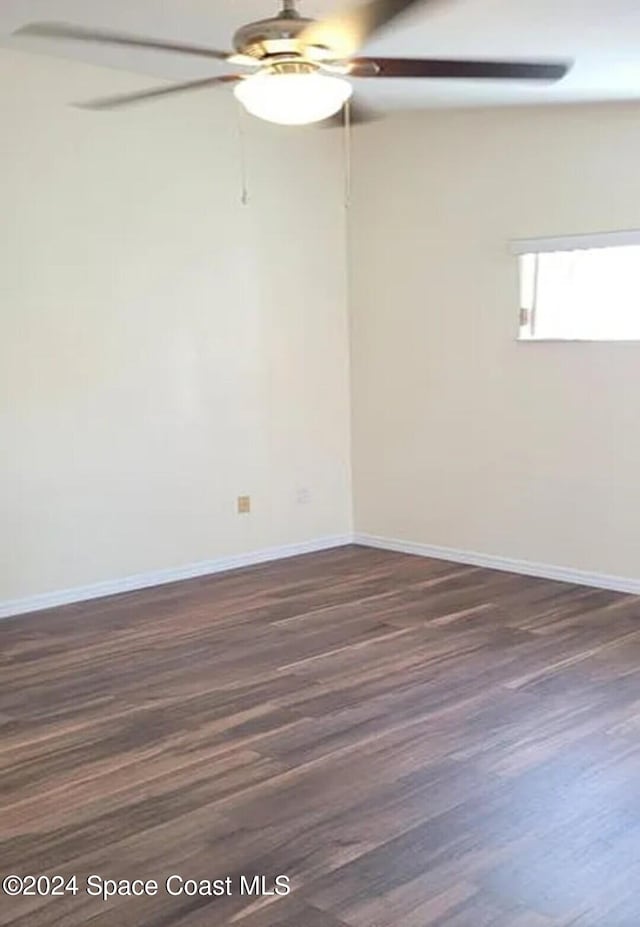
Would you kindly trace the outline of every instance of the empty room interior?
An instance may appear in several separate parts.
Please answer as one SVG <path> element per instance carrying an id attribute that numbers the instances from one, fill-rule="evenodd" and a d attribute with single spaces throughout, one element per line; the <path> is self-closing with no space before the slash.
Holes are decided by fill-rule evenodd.
<path id="1" fill-rule="evenodd" d="M 298 0 L 4 0 L 0 13 L 0 881 L 0 926 L 13 927 L 639 927 L 640 915 L 640 7 L 637 0 Z"/>

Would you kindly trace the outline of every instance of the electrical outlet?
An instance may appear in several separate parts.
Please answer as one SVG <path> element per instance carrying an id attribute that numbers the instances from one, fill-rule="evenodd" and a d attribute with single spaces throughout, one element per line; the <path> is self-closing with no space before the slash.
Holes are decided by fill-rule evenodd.
<path id="1" fill-rule="evenodd" d="M 305 487 L 302 487 L 297 490 L 296 496 L 296 500 L 297 504 L 301 505 L 305 505 L 310 503 L 311 499 L 311 493 L 309 489 Z"/>
<path id="2" fill-rule="evenodd" d="M 237 497 L 237 510 L 238 514 L 249 514 L 251 510 L 251 497 L 248 495 L 242 495 Z"/>

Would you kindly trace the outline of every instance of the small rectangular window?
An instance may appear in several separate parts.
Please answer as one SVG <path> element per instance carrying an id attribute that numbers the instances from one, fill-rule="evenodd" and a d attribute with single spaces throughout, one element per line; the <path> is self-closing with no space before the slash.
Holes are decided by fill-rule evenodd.
<path id="1" fill-rule="evenodd" d="M 615 232 L 599 235 L 522 241 L 513 243 L 512 251 L 518 255 L 520 264 L 520 340 L 640 341 L 640 232 Z"/>

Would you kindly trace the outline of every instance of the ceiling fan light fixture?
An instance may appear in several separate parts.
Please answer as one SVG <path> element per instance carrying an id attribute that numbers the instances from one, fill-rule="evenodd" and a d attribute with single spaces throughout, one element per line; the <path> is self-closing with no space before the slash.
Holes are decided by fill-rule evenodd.
<path id="1" fill-rule="evenodd" d="M 319 122 L 337 113 L 351 96 L 353 87 L 346 79 L 323 75 L 313 71 L 301 73 L 264 71 L 240 82 L 234 89 L 235 95 L 250 114 L 267 121 L 284 125 L 301 125 Z"/>

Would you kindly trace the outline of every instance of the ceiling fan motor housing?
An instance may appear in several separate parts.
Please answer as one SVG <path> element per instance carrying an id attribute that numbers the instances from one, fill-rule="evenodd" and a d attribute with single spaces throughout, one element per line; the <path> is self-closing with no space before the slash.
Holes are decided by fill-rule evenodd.
<path id="1" fill-rule="evenodd" d="M 314 21 L 299 15 L 294 9 L 286 8 L 278 16 L 254 22 L 246 25 L 237 30 L 233 39 L 234 48 L 239 53 L 260 59 L 273 55 L 297 55 L 300 51 L 300 47 L 296 37 Z"/>

